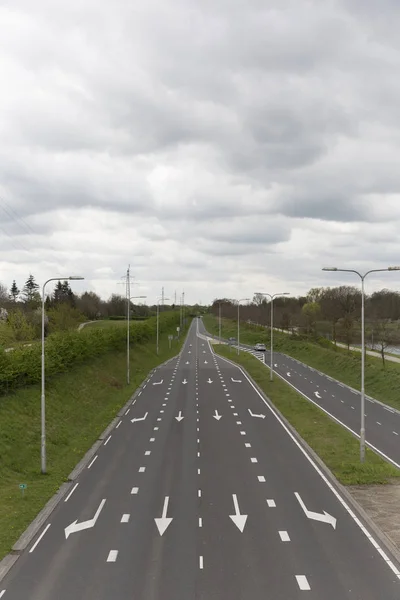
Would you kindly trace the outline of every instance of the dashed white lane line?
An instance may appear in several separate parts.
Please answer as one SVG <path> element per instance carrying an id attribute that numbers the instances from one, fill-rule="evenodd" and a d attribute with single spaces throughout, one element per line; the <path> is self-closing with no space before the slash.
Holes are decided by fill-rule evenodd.
<path id="1" fill-rule="evenodd" d="M 0 593 L 0 597 L 1 599 L 4 594 L 6 590 L 5 589 L 1 591 Z"/>
<path id="2" fill-rule="evenodd" d="M 98 457 L 98 455 L 96 455 L 90 463 L 87 468 L 90 469 L 93 464 Z"/>
<path id="3" fill-rule="evenodd" d="M 109 441 L 110 440 L 112 436 L 110 435 L 104 443 L 104 446 L 106 446 Z"/>
<path id="4" fill-rule="evenodd" d="M 393 431 L 394 436 L 395 435 L 400 435 L 395 431 Z"/>
<path id="5" fill-rule="evenodd" d="M 382 425 L 380 422 L 376 421 L 376 422 L 378 425 Z"/>
<path id="6" fill-rule="evenodd" d="M 286 542 L 290 541 L 290 538 L 287 531 L 279 531 L 279 535 L 281 539 L 281 541 Z"/>
<path id="7" fill-rule="evenodd" d="M 236 424 L 240 425 L 243 423 L 241 421 L 237 421 Z"/>
<path id="8" fill-rule="evenodd" d="M 238 416 L 238 413 L 233 413 L 233 416 Z"/>
<path id="9" fill-rule="evenodd" d="M 130 514 L 123 514 L 121 518 L 121 523 L 128 523 L 130 518 Z"/>
<path id="10" fill-rule="evenodd" d="M 129 407 L 125 413 L 126 416 L 129 412 L 130 410 L 130 409 Z"/>
<path id="11" fill-rule="evenodd" d="M 253 457 L 251 459 L 252 464 L 253 463 L 257 463 L 258 462 L 257 458 Z"/>
<path id="12" fill-rule="evenodd" d="M 204 564 L 203 557 L 204 556 L 200 556 L 199 559 L 199 568 L 202 569 L 203 569 Z"/>
<path id="13" fill-rule="evenodd" d="M 145 472 L 145 467 L 140 467 L 139 470 L 140 474 L 141 473 Z"/>
<path id="14" fill-rule="evenodd" d="M 264 476 L 258 476 L 258 481 L 260 482 L 264 482 L 266 481 Z"/>
<path id="15" fill-rule="evenodd" d="M 153 438 L 150 438 L 150 442 L 154 442 L 155 440 L 154 436 Z"/>
<path id="16" fill-rule="evenodd" d="M 120 420 L 116 427 L 117 428 L 121 425 L 122 421 Z"/>
<path id="17" fill-rule="evenodd" d="M 79 483 L 80 482 L 76 483 L 70 492 L 65 499 L 64 502 L 67 502 L 68 500 L 71 496 L 79 484 Z"/>
<path id="18" fill-rule="evenodd" d="M 160 417 L 156 419 L 158 420 L 157 421 L 159 422 L 163 419 Z"/>
<path id="19" fill-rule="evenodd" d="M 199 476 L 201 471 L 199 467 L 198 469 L 198 475 L 199 473 Z"/>
<path id="20" fill-rule="evenodd" d="M 118 554 L 118 550 L 111 550 L 107 558 L 107 562 L 115 562 L 117 558 Z"/>
<path id="21" fill-rule="evenodd" d="M 200 439 L 198 437 L 197 439 L 197 443 L 199 444 L 200 443 Z"/>
<path id="22" fill-rule="evenodd" d="M 311 589 L 307 579 L 306 576 L 302 575 L 296 575 L 296 579 L 300 590 L 304 591 L 309 590 Z"/>
<path id="23" fill-rule="evenodd" d="M 251 446 L 251 444 L 249 443 L 245 443 L 245 447 L 250 448 Z"/>
<path id="24" fill-rule="evenodd" d="M 198 451 L 197 456 L 200 457 L 200 452 L 199 453 Z"/>
<path id="25" fill-rule="evenodd" d="M 154 431 L 158 431 L 160 429 L 158 427 L 154 427 L 153 429 Z"/>
<path id="26" fill-rule="evenodd" d="M 149 456 L 151 453 L 151 451 L 146 451 L 145 454 L 145 456 Z"/>
<path id="27" fill-rule="evenodd" d="M 245 431 L 241 431 L 240 434 L 242 435 L 246 435 L 246 432 Z"/>
<path id="28" fill-rule="evenodd" d="M 267 503 L 268 507 L 276 507 L 276 504 L 274 500 L 272 499 L 267 499 Z"/>
<path id="29" fill-rule="evenodd" d="M 202 525 L 202 519 L 200 516 L 199 521 L 199 526 L 201 529 Z"/>
<path id="30" fill-rule="evenodd" d="M 49 523 L 46 527 L 42 533 L 38 538 L 35 543 L 29 551 L 31 553 L 33 552 L 41 540 L 42 539 L 49 528 L 51 524 Z"/>
<path id="31" fill-rule="evenodd" d="M 198 493 L 198 497 L 201 497 L 201 491 L 199 488 Z"/>
<path id="32" fill-rule="evenodd" d="M 138 494 L 139 488 L 137 487 L 133 487 L 131 491 L 132 496 L 134 494 Z"/>
<path id="33" fill-rule="evenodd" d="M 354 406 L 351 406 L 351 409 L 355 410 Z"/>

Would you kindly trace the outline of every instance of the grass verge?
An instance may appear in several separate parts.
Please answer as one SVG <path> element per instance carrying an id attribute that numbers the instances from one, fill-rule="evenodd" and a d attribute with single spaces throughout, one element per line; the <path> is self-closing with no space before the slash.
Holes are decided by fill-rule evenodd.
<path id="1" fill-rule="evenodd" d="M 348 351 L 341 348 L 329 348 L 282 333 L 274 332 L 274 351 L 284 353 L 305 363 L 360 391 L 361 353 Z M 387 361 L 384 369 L 380 361 L 373 357 L 366 356 L 365 369 L 365 387 L 366 393 L 382 402 L 400 410 L 400 396 L 398 391 L 400 387 L 400 363 L 396 363 Z M 269 348 L 269 331 L 262 328 L 242 323 L 240 330 L 240 341 L 245 344 L 254 344 L 258 342 L 264 342 Z M 237 326 L 235 322 L 227 319 L 223 319 L 222 326 L 222 338 L 237 337 Z M 203 319 L 206 329 L 214 335 L 218 335 L 218 321 L 213 315 L 206 315 Z"/>
<path id="2" fill-rule="evenodd" d="M 371 450 L 366 447 L 366 461 L 362 464 L 359 460 L 359 441 L 341 426 L 336 423 L 314 405 L 309 402 L 284 382 L 276 376 L 272 383 L 269 379 L 269 371 L 261 362 L 249 353 L 243 352 L 239 355 L 233 354 L 227 346 L 217 344 L 213 346 L 217 353 L 228 358 L 246 369 L 250 375 L 276 407 L 286 418 L 300 435 L 319 456 L 342 484 L 347 485 L 378 484 L 388 483 L 391 478 L 400 477 L 400 471 L 385 461 Z"/>
<path id="3" fill-rule="evenodd" d="M 113 352 L 71 369 L 68 373 L 54 377 L 46 386 L 46 411 L 48 472 L 45 476 L 40 473 L 40 387 L 36 385 L 19 390 L 14 394 L 2 397 L 0 403 L 0 463 L 1 467 L 0 488 L 0 560 L 10 551 L 12 546 L 46 503 L 59 488 L 79 461 L 126 402 L 151 369 L 179 352 L 182 342 L 174 342 L 170 350 L 166 333 L 160 338 L 160 355 L 156 355 L 154 341 L 131 348 L 131 384 L 126 385 L 126 354 Z M 19 487 L 19 483 L 27 483 L 27 489 L 23 498 Z"/>

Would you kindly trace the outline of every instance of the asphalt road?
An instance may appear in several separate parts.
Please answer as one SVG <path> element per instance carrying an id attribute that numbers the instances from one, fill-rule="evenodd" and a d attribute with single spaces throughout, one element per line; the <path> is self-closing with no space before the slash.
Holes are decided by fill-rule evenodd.
<path id="1" fill-rule="evenodd" d="M 280 353 L 273 353 L 274 371 L 284 380 L 305 396 L 308 400 L 319 406 L 329 415 L 352 432 L 355 436 L 359 437 L 361 414 L 361 396 L 359 392 L 321 372 L 295 359 Z M 365 417 L 366 439 L 368 445 L 396 467 L 400 468 L 400 413 L 388 406 L 377 401 L 369 396 L 365 397 Z M 269 368 L 270 364 L 270 353 L 268 349 L 265 353 L 255 351 L 252 346 L 241 344 L 241 348 L 253 354 Z M 200 331 L 206 335 L 204 325 L 200 324 Z"/>
<path id="2" fill-rule="evenodd" d="M 0 585 L 0 596 L 5 600 L 123 600 L 296 600 L 305 597 L 314 600 L 397 600 L 400 596 L 400 572 L 395 559 L 374 540 L 362 521 L 348 507 L 338 491 L 330 483 L 240 369 L 213 354 L 207 341 L 197 336 L 195 320 L 179 358 L 156 370 L 145 388 L 80 477 Z"/>

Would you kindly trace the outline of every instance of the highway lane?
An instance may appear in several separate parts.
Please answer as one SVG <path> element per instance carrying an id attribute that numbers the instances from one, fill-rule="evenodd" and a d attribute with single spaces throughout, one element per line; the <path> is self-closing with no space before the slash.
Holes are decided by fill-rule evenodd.
<path id="1" fill-rule="evenodd" d="M 166 600 L 257 600 L 261 599 L 288 600 L 302 598 L 336 600 L 385 598 L 391 600 L 400 596 L 399 572 L 392 556 L 380 555 L 343 504 L 336 490 L 331 489 L 298 444 L 284 428 L 239 369 L 213 354 L 208 343 L 196 335 L 197 322 L 193 322 L 179 358 L 156 370 L 137 399 L 79 477 L 77 483 L 56 509 L 0 585 L 1 600 L 105 599 Z M 331 515 L 326 522 L 312 520 L 304 513 L 308 509 L 326 519 L 325 510 Z M 332 519 L 337 519 L 336 529 L 332 528 Z"/>
<path id="2" fill-rule="evenodd" d="M 284 380 L 305 396 L 309 400 L 318 406 L 357 437 L 359 437 L 360 423 L 361 397 L 359 392 L 321 372 L 299 361 L 281 353 L 274 353 L 274 371 Z M 396 467 L 400 468 L 400 413 L 366 395 L 365 412 L 366 441 L 368 445 Z M 241 348 L 253 354 L 269 368 L 270 360 L 270 352 L 263 353 L 255 351 L 252 346 L 241 344 Z M 204 335 L 209 335 L 202 324 L 199 324 L 200 332 Z"/>

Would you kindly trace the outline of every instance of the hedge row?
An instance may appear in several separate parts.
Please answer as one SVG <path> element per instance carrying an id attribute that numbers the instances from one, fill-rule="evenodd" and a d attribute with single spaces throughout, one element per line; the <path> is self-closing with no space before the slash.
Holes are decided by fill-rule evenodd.
<path id="1" fill-rule="evenodd" d="M 76 331 L 60 332 L 52 334 L 46 339 L 45 348 L 46 379 L 58 373 L 65 372 L 74 365 L 96 356 L 115 350 L 116 351 L 122 350 L 126 344 L 126 329 L 119 327 L 110 327 L 86 331 L 84 335 Z M 0 394 L 5 394 L 16 388 L 37 383 L 41 380 L 41 344 L 36 342 L 32 346 L 17 348 L 11 352 L 0 352 Z M 130 328 L 130 341 L 132 345 L 139 343 L 145 343 L 156 336 L 156 318 L 152 317 L 146 321 L 133 322 Z M 159 316 L 159 329 L 160 333 L 173 330 L 174 326 L 179 325 L 179 312 L 165 312 Z"/>

